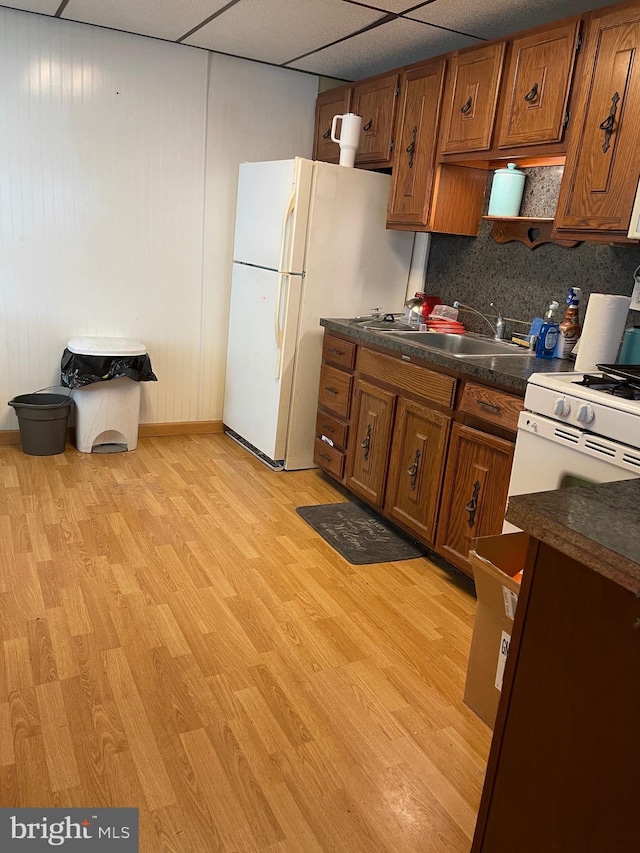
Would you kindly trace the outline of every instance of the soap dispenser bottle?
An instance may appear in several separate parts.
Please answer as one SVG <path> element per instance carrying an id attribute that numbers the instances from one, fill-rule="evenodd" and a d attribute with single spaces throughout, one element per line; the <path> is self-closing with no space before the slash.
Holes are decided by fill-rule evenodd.
<path id="1" fill-rule="evenodd" d="M 569 287 L 567 299 L 567 307 L 564 319 L 559 325 L 557 342 L 555 356 L 559 358 L 568 358 L 580 338 L 581 332 L 581 327 L 579 321 L 579 305 L 582 294 L 581 289 L 576 287 Z"/>
<path id="2" fill-rule="evenodd" d="M 536 349 L 536 356 L 540 358 L 554 358 L 558 337 L 558 323 L 555 318 L 555 313 L 559 305 L 558 301 L 554 300 L 550 302 L 544 317 L 544 321 L 539 333 Z"/>

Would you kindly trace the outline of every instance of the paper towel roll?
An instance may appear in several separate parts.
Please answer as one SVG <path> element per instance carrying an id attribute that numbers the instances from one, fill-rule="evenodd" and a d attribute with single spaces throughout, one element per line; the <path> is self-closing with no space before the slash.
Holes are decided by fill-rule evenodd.
<path id="1" fill-rule="evenodd" d="M 630 303 L 630 297 L 596 293 L 592 293 L 589 298 L 575 365 L 576 371 L 585 372 L 595 371 L 597 364 L 615 364 L 624 331 Z"/>

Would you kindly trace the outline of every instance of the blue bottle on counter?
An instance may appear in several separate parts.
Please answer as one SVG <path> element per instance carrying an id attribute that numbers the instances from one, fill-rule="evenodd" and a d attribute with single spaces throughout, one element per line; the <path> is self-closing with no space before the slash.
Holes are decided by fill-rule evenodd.
<path id="1" fill-rule="evenodd" d="M 554 300 L 550 304 L 544 316 L 544 321 L 539 333 L 536 348 L 536 356 L 540 358 L 554 358 L 559 332 L 559 325 L 555 317 L 555 313 L 559 306 L 558 301 Z"/>

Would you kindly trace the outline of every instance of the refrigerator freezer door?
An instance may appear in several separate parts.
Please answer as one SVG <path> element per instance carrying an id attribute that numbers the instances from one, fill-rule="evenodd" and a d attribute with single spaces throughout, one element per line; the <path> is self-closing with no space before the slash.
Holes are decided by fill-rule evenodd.
<path id="1" fill-rule="evenodd" d="M 239 173 L 234 250 L 234 261 L 274 270 L 301 274 L 303 270 L 310 187 L 313 169 L 312 161 L 297 158 L 290 160 L 240 164 Z"/>
<path id="2" fill-rule="evenodd" d="M 233 268 L 223 419 L 223 423 L 273 461 L 284 460 L 294 359 L 295 335 L 286 334 L 287 323 L 296 317 L 299 305 L 300 276 L 280 275 L 275 271 L 234 263 Z"/>
<path id="3" fill-rule="evenodd" d="M 315 164 L 307 238 L 306 271 L 303 281 L 297 332 L 297 344 L 285 465 L 289 469 L 313 467 L 313 453 L 317 399 L 321 362 L 323 331 L 319 324 L 320 317 L 347 318 L 369 313 L 373 308 L 401 312 L 404 304 L 414 241 L 414 233 L 386 230 L 386 215 L 391 179 L 386 175 L 319 162 Z"/>

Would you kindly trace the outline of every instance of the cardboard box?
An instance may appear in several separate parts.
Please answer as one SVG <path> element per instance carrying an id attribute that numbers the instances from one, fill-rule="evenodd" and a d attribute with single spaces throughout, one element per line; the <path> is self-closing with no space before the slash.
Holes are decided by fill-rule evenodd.
<path id="1" fill-rule="evenodd" d="M 464 701 L 487 725 L 493 729 L 501 693 L 503 675 L 511 637 L 522 573 L 526 562 L 530 536 L 521 532 L 478 538 L 469 556 L 473 569 L 477 595 L 477 607 L 465 686 Z"/>

